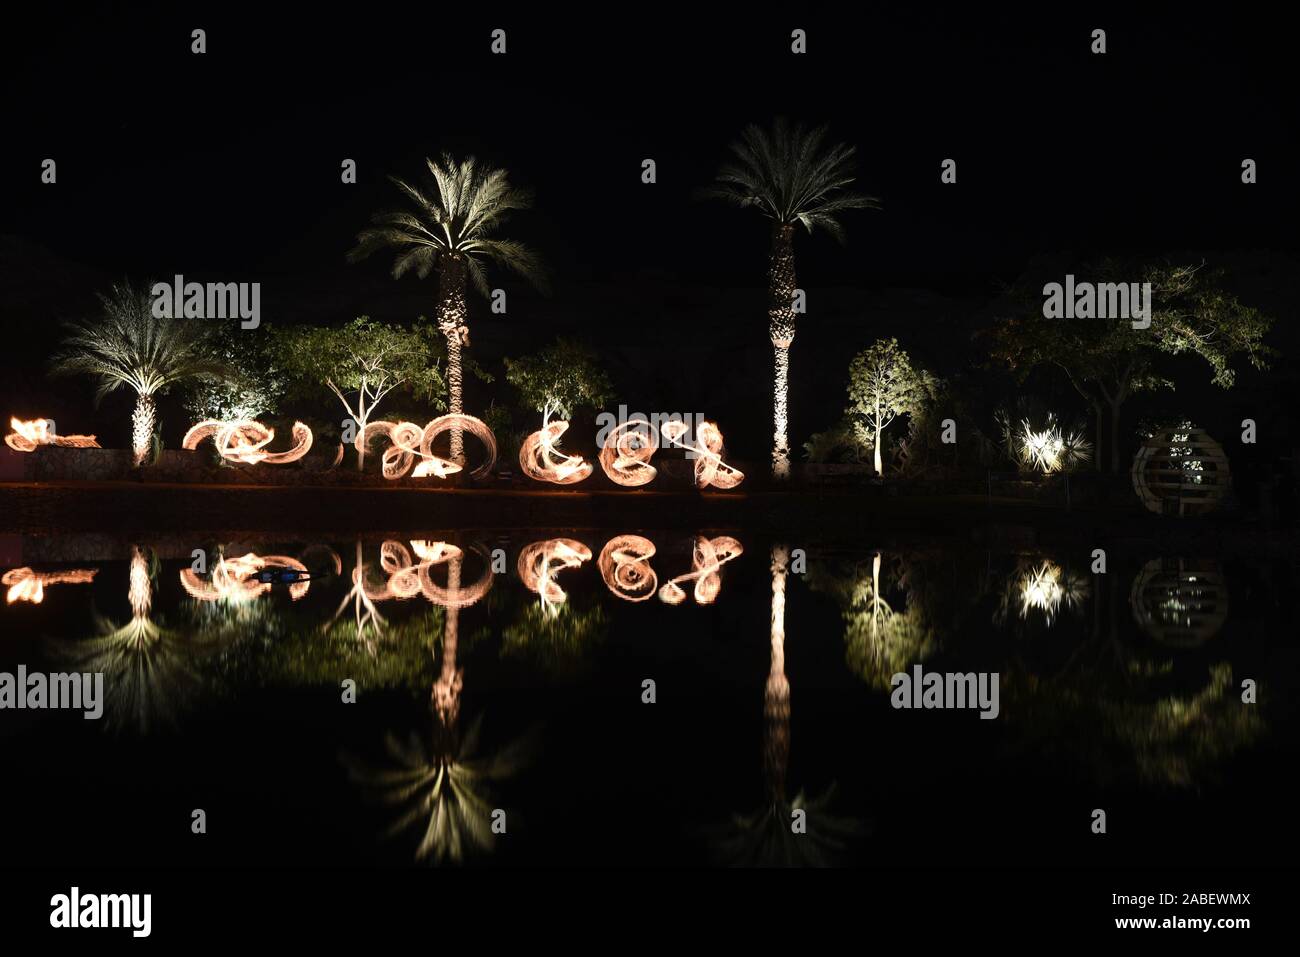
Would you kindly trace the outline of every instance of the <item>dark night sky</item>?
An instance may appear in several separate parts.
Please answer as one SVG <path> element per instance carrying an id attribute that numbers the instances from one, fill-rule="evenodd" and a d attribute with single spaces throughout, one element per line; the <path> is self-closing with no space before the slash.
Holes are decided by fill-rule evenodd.
<path id="1" fill-rule="evenodd" d="M 39 362 L 57 338 L 55 321 L 86 308 L 93 290 L 120 274 L 262 281 L 267 321 L 338 320 L 362 312 L 397 320 L 431 308 L 433 281 L 388 280 L 383 258 L 349 266 L 343 256 L 372 211 L 396 204 L 385 174 L 416 175 L 426 154 L 472 152 L 503 165 L 537 193 L 537 209 L 516 218 L 511 232 L 539 248 L 556 277 L 550 301 L 512 284 L 511 316 L 501 320 L 477 304 L 475 354 L 486 363 L 559 332 L 577 332 L 607 349 L 628 400 L 685 409 L 761 401 L 768 359 L 761 291 L 768 232 L 758 217 L 694 199 L 742 125 L 778 114 L 831 125 L 834 136 L 858 146 L 861 186 L 882 199 L 883 211 L 850 214 L 846 248 L 821 235 L 798 239 L 799 283 L 810 290 L 811 313 L 795 347 L 794 437 L 828 424 L 849 351 L 882 334 L 896 334 L 947 374 L 971 362 L 968 319 L 1036 254 L 1205 251 L 1275 279 L 1273 296 L 1296 292 L 1297 150 L 1289 33 L 1261 19 L 1171 8 L 1140 21 L 1119 12 L 975 14 L 714 16 L 656 6 L 547 17 L 487 11 L 459 20 L 428 4 L 418 13 L 315 6 L 279 14 L 266 5 L 233 15 L 221 4 L 178 14 L 158 4 L 7 21 L 3 41 L 5 148 L 0 153 L 0 293 L 6 330 L 25 331 L 10 366 Z M 1259 161 L 1260 184 L 1241 186 L 1238 167 L 1246 155 Z M 959 161 L 956 187 L 939 184 L 939 162 L 950 155 Z M 809 55 L 789 54 L 789 30 L 809 31 Z M 58 159 L 58 186 L 38 183 L 43 157 Z M 509 55 L 489 54 L 489 32 L 508 29 Z M 358 185 L 338 182 L 343 157 L 359 161 Z M 1109 53 L 1090 55 L 1089 32 L 1107 28 Z M 208 54 L 191 55 L 189 30 L 208 30 Z M 641 184 L 640 161 L 655 158 L 660 182 Z M 702 385 L 706 364 L 726 367 L 721 384 Z M 754 396 L 719 395 L 752 375 Z M 705 343 L 681 356 L 685 337 L 704 330 Z"/>

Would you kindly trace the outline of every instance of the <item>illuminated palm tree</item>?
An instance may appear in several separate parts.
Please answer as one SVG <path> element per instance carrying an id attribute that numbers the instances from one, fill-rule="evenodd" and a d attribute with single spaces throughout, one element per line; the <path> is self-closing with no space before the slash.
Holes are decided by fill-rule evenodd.
<path id="1" fill-rule="evenodd" d="M 440 160 L 425 159 L 431 179 L 422 189 L 396 177 L 389 177 L 408 199 L 411 209 L 376 214 L 373 225 L 359 233 L 349 259 L 355 262 L 384 247 L 397 251 L 392 271 L 395 279 L 412 270 L 422 279 L 436 270 L 439 281 L 437 323 L 447 342 L 449 411 L 454 414 L 462 413 L 462 349 L 469 346 L 466 288 L 468 278 L 484 296 L 490 295 L 485 264 L 492 263 L 523 276 L 539 289 L 546 288 L 545 274 L 535 253 L 520 242 L 495 237 L 511 211 L 532 207 L 532 193 L 512 187 L 506 171 L 482 164 L 471 157 L 459 163 L 446 153 Z M 451 431 L 451 455 L 455 462 L 464 463 L 462 431 Z"/>
<path id="2" fill-rule="evenodd" d="M 731 147 L 734 159 L 720 170 L 715 182 L 704 194 L 743 207 L 755 207 L 773 223 L 768 272 L 768 311 L 770 336 L 775 351 L 773 476 L 781 480 L 789 477 L 789 452 L 787 430 L 788 353 L 795 334 L 795 273 L 793 239 L 795 224 L 801 224 L 810 232 L 818 226 L 842 241 L 845 234 L 837 216 L 846 209 L 879 208 L 876 198 L 852 192 L 854 147 L 827 141 L 827 128 L 807 129 L 778 118 L 770 131 L 751 124 Z"/>
<path id="3" fill-rule="evenodd" d="M 211 347 L 213 328 L 200 320 L 155 316 L 149 284 L 139 289 L 126 282 L 113 285 L 109 295 L 100 295 L 104 315 L 100 318 L 71 324 L 62 350 L 51 362 L 54 374 L 87 374 L 97 380 L 96 402 L 121 387 L 131 388 L 137 396 L 132 419 L 132 447 L 134 464 L 139 467 L 148 455 L 156 421 L 155 396 L 173 385 L 196 378 L 223 376 L 224 368 L 214 359 Z"/>

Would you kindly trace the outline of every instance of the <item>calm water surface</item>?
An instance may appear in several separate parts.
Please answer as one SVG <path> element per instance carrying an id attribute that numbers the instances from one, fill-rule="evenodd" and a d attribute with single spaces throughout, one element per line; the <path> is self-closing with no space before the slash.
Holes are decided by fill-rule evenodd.
<path id="1" fill-rule="evenodd" d="M 104 672 L 108 699 L 101 721 L 48 711 L 5 712 L 7 856 L 14 864 L 567 864 L 771 863 L 894 866 L 945 864 L 1214 864 L 1282 862 L 1295 855 L 1284 750 L 1294 727 L 1293 567 L 1245 558 L 1110 553 L 1105 575 L 1092 574 L 1090 554 L 776 543 L 743 531 L 519 532 L 344 541 L 228 540 L 204 544 L 205 563 L 177 541 L 26 538 L 8 548 L 0 620 L 0 670 Z M 999 717 L 982 721 L 975 710 L 899 710 L 890 706 L 890 677 L 917 664 L 934 671 L 999 673 Z M 1106 808 L 1112 843 L 1096 840 L 1087 829 L 1093 808 Z M 1242 680 L 1259 682 L 1259 704 L 1241 703 Z M 207 835 L 190 833 L 193 809 L 206 811 Z M 806 812 L 808 834 L 790 835 L 794 811 Z"/>

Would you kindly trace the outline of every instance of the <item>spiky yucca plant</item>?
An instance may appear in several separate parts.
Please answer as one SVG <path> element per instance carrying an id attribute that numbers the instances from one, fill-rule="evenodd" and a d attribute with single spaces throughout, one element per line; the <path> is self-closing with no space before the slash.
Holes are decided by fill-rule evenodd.
<path id="1" fill-rule="evenodd" d="M 486 267 L 489 262 L 515 272 L 544 292 L 547 278 L 536 254 L 524 244 L 495 235 L 513 211 L 532 207 L 532 193 L 512 187 L 506 171 L 482 164 L 472 157 L 459 162 L 446 153 L 440 160 L 426 159 L 430 180 L 422 189 L 396 177 L 389 177 L 409 201 L 410 209 L 376 214 L 372 226 L 360 232 L 348 259 L 356 262 L 381 248 L 394 248 L 396 255 L 391 273 L 397 279 L 412 269 L 421 279 L 436 271 L 439 279 L 437 322 L 447 341 L 449 412 L 463 412 L 462 350 L 469 346 L 466 288 L 468 279 L 485 296 L 490 295 Z M 451 433 L 451 455 L 456 462 L 463 462 L 463 437 L 458 429 Z"/>
<path id="2" fill-rule="evenodd" d="M 773 223 L 768 272 L 768 311 L 770 336 L 775 351 L 773 476 L 781 480 L 789 477 L 788 416 L 788 375 L 789 349 L 795 334 L 794 299 L 796 284 L 793 238 L 795 224 L 802 224 L 810 233 L 818 226 L 842 241 L 845 234 L 838 217 L 845 209 L 878 208 L 877 199 L 852 191 L 854 147 L 828 141 L 826 127 L 811 129 L 778 118 L 769 131 L 750 124 L 732 146 L 733 160 L 721 168 L 714 183 L 704 194 L 746 208 L 756 208 Z"/>
<path id="3" fill-rule="evenodd" d="M 62 351 L 51 360 L 54 374 L 86 374 L 97 380 L 96 402 L 123 386 L 136 392 L 136 404 L 132 418 L 132 447 L 134 464 L 138 467 L 148 458 L 156 421 L 155 396 L 174 384 L 208 376 L 219 378 L 224 370 L 212 354 L 212 327 L 194 319 L 159 317 L 154 314 L 150 282 L 139 288 L 126 281 L 112 286 L 109 295 L 99 294 L 103 312 L 101 318 L 70 323 Z"/>

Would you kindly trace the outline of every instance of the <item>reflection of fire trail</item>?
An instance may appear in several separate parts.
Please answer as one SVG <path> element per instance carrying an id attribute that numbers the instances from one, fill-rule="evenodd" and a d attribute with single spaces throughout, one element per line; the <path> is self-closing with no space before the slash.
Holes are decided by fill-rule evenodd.
<path id="1" fill-rule="evenodd" d="M 1044 561 L 1021 572 L 1018 581 L 1021 619 L 1028 619 L 1032 610 L 1042 613 L 1048 626 L 1053 625 L 1063 607 L 1068 610 L 1073 609 L 1088 595 L 1087 582 L 1079 576 L 1066 573 L 1060 566 L 1049 560 Z"/>
<path id="2" fill-rule="evenodd" d="M 670 421 L 663 424 L 661 431 L 669 442 L 687 450 L 695 455 L 695 483 L 701 487 L 712 486 L 721 489 L 730 489 L 739 485 L 744 477 L 742 472 L 722 461 L 723 437 L 716 424 L 706 421 L 700 423 L 697 432 L 697 438 L 691 443 L 682 442 L 682 438 L 689 428 L 689 424 L 681 421 Z"/>
<path id="3" fill-rule="evenodd" d="M 249 464 L 288 464 L 299 460 L 305 456 L 312 446 L 313 436 L 308 426 L 296 421 L 292 427 L 293 446 L 284 452 L 268 452 L 265 448 L 275 437 L 275 431 L 255 420 L 242 419 L 228 421 L 206 420 L 194 425 L 182 439 L 182 448 L 194 451 L 204 439 L 211 437 L 218 452 L 224 459 Z"/>
<path id="4" fill-rule="evenodd" d="M 524 473 L 534 480 L 564 485 L 575 484 L 585 480 L 592 472 L 592 464 L 577 456 L 564 454 L 558 450 L 559 439 L 569 427 L 569 422 L 561 420 L 550 421 L 551 406 L 548 404 L 544 413 L 543 428 L 529 435 L 520 448 L 519 457 L 520 466 Z"/>
<path id="5" fill-rule="evenodd" d="M 451 413 L 436 418 L 422 428 L 414 423 L 381 421 L 367 423 L 356 435 L 354 445 L 362 455 L 376 436 L 386 436 L 392 445 L 382 455 L 382 473 L 386 479 L 398 479 L 410 473 L 416 478 L 432 476 L 444 478 L 463 469 L 460 465 L 432 453 L 433 442 L 443 433 L 469 433 L 480 440 L 486 453 L 485 461 L 469 474 L 474 478 L 481 478 L 490 473 L 496 461 L 497 451 L 495 436 L 484 422 L 472 416 L 456 413 Z"/>
<path id="6" fill-rule="evenodd" d="M 308 569 L 301 561 L 287 556 L 259 556 L 251 552 L 241 556 L 228 559 L 223 555 L 219 557 L 209 580 L 204 580 L 191 568 L 182 569 L 179 576 L 183 589 L 194 599 L 207 602 L 222 601 L 237 603 L 251 601 L 272 590 L 272 583 L 259 581 L 257 575 L 263 568 L 285 568 L 307 575 Z M 311 585 L 310 579 L 292 582 L 288 590 L 292 600 L 297 601 L 306 595 Z"/>
<path id="7" fill-rule="evenodd" d="M 655 546 L 650 540 L 638 535 L 620 535 L 610 540 L 602 550 L 598 559 L 598 566 L 603 580 L 613 594 L 628 601 L 639 602 L 652 598 L 657 588 L 657 577 L 648 560 L 655 555 Z"/>
<path id="8" fill-rule="evenodd" d="M 461 563 L 465 554 L 457 546 L 441 541 L 411 540 L 409 548 L 401 542 L 389 540 L 381 544 L 380 567 L 386 577 L 380 586 L 372 584 L 369 577 L 370 567 L 363 562 L 361 542 L 357 542 L 351 590 L 341 603 L 331 621 L 335 623 L 349 603 L 353 604 L 356 636 L 373 653 L 376 639 L 382 636 L 386 622 L 375 603 L 392 600 L 406 600 L 419 596 L 449 610 L 449 617 L 455 610 L 475 604 L 490 590 L 493 578 L 490 562 L 485 559 L 484 575 L 471 586 L 462 587 L 460 583 Z M 448 564 L 448 583 L 445 588 L 434 581 L 431 574 L 434 565 Z M 373 638 L 367 638 L 367 631 L 373 631 Z M 482 552 L 481 548 L 475 545 L 474 552 Z"/>
<path id="9" fill-rule="evenodd" d="M 591 559 L 592 553 L 584 544 L 572 539 L 558 538 L 530 544 L 521 551 L 517 563 L 517 570 L 523 584 L 531 591 L 539 595 L 541 607 L 544 611 L 552 612 L 551 606 L 561 604 L 567 599 L 567 595 L 555 579 L 561 570 L 577 568 Z"/>
<path id="10" fill-rule="evenodd" d="M 673 578 L 660 588 L 659 597 L 663 602 L 674 605 L 680 604 L 687 597 L 678 583 L 695 579 L 694 598 L 700 604 L 709 604 L 715 600 L 721 588 L 720 570 L 723 564 L 736 558 L 744 551 L 738 540 L 728 536 L 720 536 L 713 539 L 697 536 L 694 543 L 691 572 Z"/>
<path id="11" fill-rule="evenodd" d="M 599 452 L 599 461 L 605 474 L 615 483 L 625 487 L 639 487 L 647 484 L 655 478 L 657 470 L 648 463 L 656 451 L 658 443 L 650 423 L 643 419 L 634 419 L 616 426 Z"/>
<path id="12" fill-rule="evenodd" d="M 44 419 L 28 420 L 20 420 L 16 418 L 11 418 L 10 424 L 12 431 L 5 436 L 5 442 L 13 451 L 28 453 L 43 445 L 51 445 L 80 448 L 100 448 L 95 436 L 74 435 L 60 436 L 55 434 L 53 421 Z"/>
<path id="13" fill-rule="evenodd" d="M 0 584 L 10 586 L 5 600 L 9 604 L 22 601 L 38 604 L 44 600 L 44 588 L 58 584 L 83 584 L 92 582 L 98 570 L 79 569 L 51 572 L 36 572 L 28 566 L 7 571 L 0 580 Z"/>

